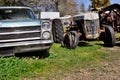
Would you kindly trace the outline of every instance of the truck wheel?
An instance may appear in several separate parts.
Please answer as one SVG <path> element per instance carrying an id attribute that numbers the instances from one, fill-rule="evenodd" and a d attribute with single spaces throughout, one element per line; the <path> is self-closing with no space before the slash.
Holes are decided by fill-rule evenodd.
<path id="1" fill-rule="evenodd" d="M 52 23 L 52 28 L 53 38 L 55 43 L 61 43 L 63 40 L 64 39 L 63 34 L 64 34 L 63 29 L 62 23 L 60 19 L 54 19 Z"/>
<path id="2" fill-rule="evenodd" d="M 73 49 L 77 47 L 78 45 L 79 40 L 78 35 L 76 31 L 70 31 L 68 32 L 67 32 L 64 38 L 64 41 L 63 42 L 65 47 L 71 49 Z"/>
<path id="3" fill-rule="evenodd" d="M 105 32 L 104 45 L 107 47 L 113 47 L 115 44 L 116 39 L 115 38 L 115 33 L 112 27 L 110 26 L 105 26 L 104 29 L 105 27 Z"/>

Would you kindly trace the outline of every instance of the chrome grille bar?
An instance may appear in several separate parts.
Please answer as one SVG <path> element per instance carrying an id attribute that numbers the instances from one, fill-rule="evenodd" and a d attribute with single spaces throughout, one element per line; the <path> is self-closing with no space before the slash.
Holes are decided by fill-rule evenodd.
<path id="1" fill-rule="evenodd" d="M 0 28 L 0 43 L 11 42 L 25 41 L 34 40 L 38 40 L 39 39 L 40 41 L 41 37 L 41 27 L 39 26 L 30 26 L 26 27 L 13 27 L 15 28 L 11 27 L 6 27 L 2 28 L 4 27 Z"/>
<path id="2" fill-rule="evenodd" d="M 4 31 L 4 33 L 0 33 L 0 35 L 4 35 L 17 34 L 23 34 L 28 33 L 32 33 L 41 32 L 38 30 L 35 30 L 31 31 L 25 31 L 19 32 L 21 31 L 17 32 L 9 32 L 5 33 Z"/>

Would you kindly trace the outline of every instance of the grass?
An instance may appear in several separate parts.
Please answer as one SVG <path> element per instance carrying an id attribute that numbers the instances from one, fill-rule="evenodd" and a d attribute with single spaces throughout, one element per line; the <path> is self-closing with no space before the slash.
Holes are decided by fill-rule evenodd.
<path id="1" fill-rule="evenodd" d="M 15 80 L 19 77 L 21 76 L 21 77 L 28 74 L 30 70 L 29 64 L 22 59 L 20 59 L 15 57 L 11 57 L 9 58 L 0 58 L 0 80 Z"/>
<path id="2" fill-rule="evenodd" d="M 116 34 L 115 33 L 116 40 L 119 41 L 120 41 L 120 32 Z"/>
<path id="3" fill-rule="evenodd" d="M 40 80 L 51 80 L 52 78 L 59 79 L 63 74 L 64 73 L 68 72 L 75 69 L 76 68 L 80 68 L 80 67 L 84 68 L 90 66 L 88 65 L 93 64 L 101 62 L 103 58 L 109 54 L 110 53 L 101 50 L 102 46 L 97 44 L 102 44 L 102 42 L 100 41 L 92 41 L 94 42 L 85 43 L 85 45 L 81 45 L 79 46 L 75 49 L 69 50 L 71 49 L 62 48 L 60 44 L 55 44 L 51 47 L 50 52 L 50 56 L 44 59 L 39 59 L 41 58 L 32 56 L 28 58 L 29 57 L 24 57 L 22 58 L 16 57 L 0 58 L 0 80 L 16 80 L 21 79 L 19 80 L 28 79 L 33 79 L 38 78 Z"/>

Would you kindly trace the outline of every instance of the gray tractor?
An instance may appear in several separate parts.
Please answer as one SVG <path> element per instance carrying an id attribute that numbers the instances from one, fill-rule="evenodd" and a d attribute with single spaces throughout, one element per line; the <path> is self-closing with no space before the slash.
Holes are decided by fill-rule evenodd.
<path id="1" fill-rule="evenodd" d="M 115 45 L 115 35 L 114 31 L 112 27 L 107 25 L 99 25 L 101 24 L 99 16 L 99 13 L 97 12 L 89 12 L 85 13 L 81 13 L 77 15 L 73 16 L 69 18 L 69 26 L 66 27 L 64 39 L 63 44 L 64 46 L 70 49 L 73 49 L 77 47 L 79 42 L 82 40 L 91 40 L 98 39 L 98 38 L 102 40 L 103 41 L 105 46 L 111 47 Z"/>

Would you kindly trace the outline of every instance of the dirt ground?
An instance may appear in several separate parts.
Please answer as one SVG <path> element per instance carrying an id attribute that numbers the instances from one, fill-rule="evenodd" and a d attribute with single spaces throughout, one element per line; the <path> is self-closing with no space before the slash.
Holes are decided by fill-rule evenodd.
<path id="1" fill-rule="evenodd" d="M 104 59 L 103 62 L 100 63 L 95 66 L 90 65 L 87 69 L 75 69 L 77 70 L 70 72 L 72 73 L 68 73 L 64 74 L 63 78 L 62 76 L 60 80 L 120 80 L 120 45 L 119 47 L 117 46 L 116 46 L 112 48 L 103 48 L 102 50 L 108 51 L 113 54 L 111 54 Z"/>

